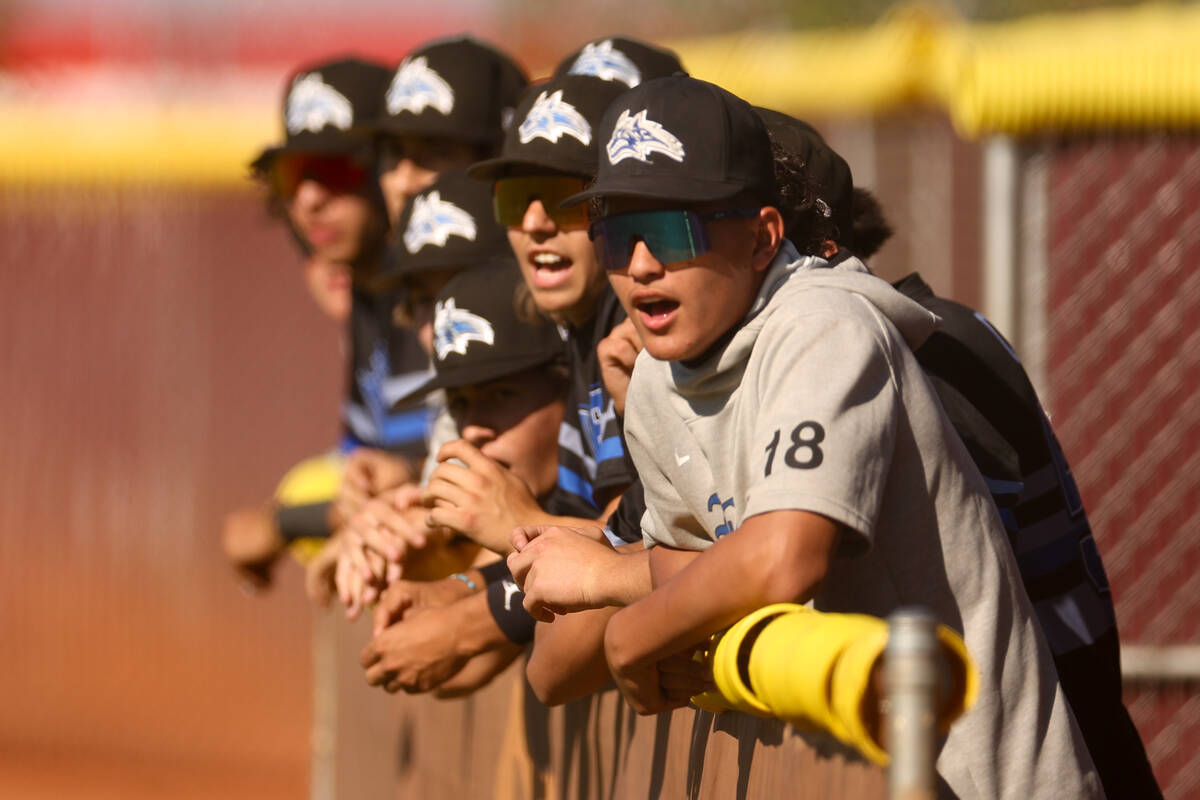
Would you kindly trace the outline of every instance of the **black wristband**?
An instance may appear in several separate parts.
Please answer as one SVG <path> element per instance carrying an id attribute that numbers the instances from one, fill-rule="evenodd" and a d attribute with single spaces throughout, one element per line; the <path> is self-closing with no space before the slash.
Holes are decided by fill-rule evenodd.
<path id="1" fill-rule="evenodd" d="M 487 600 L 489 609 L 499 628 L 506 638 L 517 644 L 528 644 L 533 638 L 536 621 L 525 609 L 522 603 L 524 596 L 510 575 L 487 585 Z"/>
<path id="2" fill-rule="evenodd" d="M 288 542 L 304 538 L 329 538 L 331 534 L 328 524 L 328 512 L 331 505 L 330 501 L 318 503 L 277 507 L 275 518 L 277 528 L 282 538 Z"/>
<path id="3" fill-rule="evenodd" d="M 477 569 L 481 574 L 485 583 L 489 585 L 507 578 L 511 580 L 512 576 L 507 566 L 506 559 L 502 558 Z"/>

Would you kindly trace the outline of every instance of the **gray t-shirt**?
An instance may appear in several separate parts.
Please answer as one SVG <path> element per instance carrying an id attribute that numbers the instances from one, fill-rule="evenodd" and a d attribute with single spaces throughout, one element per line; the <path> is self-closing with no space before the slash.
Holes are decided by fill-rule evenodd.
<path id="1" fill-rule="evenodd" d="M 1048 649 L 1021 583 L 998 514 L 983 482 L 911 352 L 936 326 L 938 318 L 873 276 L 854 258 L 832 266 L 820 259 L 800 256 L 785 242 L 752 309 L 731 339 L 697 366 L 656 361 L 645 352 L 638 358 L 627 398 L 626 437 L 645 489 L 647 509 L 642 522 L 645 541 L 700 551 L 738 528 L 747 517 L 778 510 L 804 510 L 827 516 L 848 528 L 813 607 L 885 616 L 903 605 L 926 605 L 942 623 L 962 632 L 981 673 L 981 692 L 976 706 L 952 728 L 937 765 L 950 789 L 960 797 L 1032 798 L 1103 797 L 1092 762 L 1062 695 Z"/>

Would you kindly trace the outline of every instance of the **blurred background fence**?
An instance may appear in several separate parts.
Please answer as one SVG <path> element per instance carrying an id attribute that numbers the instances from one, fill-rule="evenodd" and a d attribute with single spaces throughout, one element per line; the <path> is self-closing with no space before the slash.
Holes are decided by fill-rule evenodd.
<path id="1" fill-rule="evenodd" d="M 815 764 L 811 750 L 782 734 L 742 754 L 718 722 L 691 711 L 638 722 L 610 696 L 541 717 L 513 674 L 478 698 L 435 709 L 430 701 L 391 701 L 362 687 L 355 657 L 363 632 L 322 617 L 314 725 L 313 617 L 291 568 L 268 598 L 244 598 L 218 553 L 223 512 L 264 499 L 289 464 L 332 443 L 342 378 L 339 335 L 305 299 L 294 250 L 243 176 L 256 148 L 275 139 L 283 74 L 298 61 L 352 49 L 393 61 L 428 36 L 468 29 L 508 46 L 536 73 L 586 38 L 623 31 L 674 45 L 694 74 L 815 122 L 882 203 L 897 233 L 872 264 L 887 279 L 919 270 L 939 293 L 984 310 L 1013 342 L 1033 376 L 1072 464 L 1111 580 L 1124 645 L 1128 703 L 1167 797 L 1188 798 L 1200 791 L 1200 699 L 1195 651 L 1200 644 L 1200 82 L 1197 6 L 1151 6 L 1025 19 L 1023 5 L 976 3 L 960 9 L 971 21 L 917 6 L 882 12 L 870 3 L 849 4 L 840 19 L 791 4 L 716 4 L 678 24 L 680 5 L 579 7 L 567 41 L 555 30 L 562 12 L 539 4 L 449 2 L 439 15 L 370 2 L 344 14 L 223 2 L 106 4 L 56 0 L 0 5 L 0 256 L 7 290 L 0 295 L 0 642 L 0 796 L 19 798 L 365 797 L 388 791 L 430 797 L 493 791 L 498 796 L 729 796 L 772 792 Z M 850 766 L 809 790 L 878 797 L 878 775 Z M 513 751 L 507 716 L 509 707 L 529 708 L 530 741 Z M 737 770 L 717 775 L 694 757 L 721 747 Z M 801 29 L 799 23 L 872 22 L 868 27 Z M 618 732 L 615 752 L 587 740 Z M 507 773 L 485 766 L 504 752 Z"/>

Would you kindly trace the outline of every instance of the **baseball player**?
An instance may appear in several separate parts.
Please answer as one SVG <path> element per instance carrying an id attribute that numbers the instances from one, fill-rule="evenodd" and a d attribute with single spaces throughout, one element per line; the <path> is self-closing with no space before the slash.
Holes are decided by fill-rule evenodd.
<path id="1" fill-rule="evenodd" d="M 435 40 L 415 49 L 398 66 L 377 97 L 380 113 L 363 121 L 355 130 L 374 139 L 378 156 L 376 167 L 378 185 L 394 227 L 412 196 L 430 186 L 443 171 L 460 169 L 494 154 L 519 92 L 527 83 L 523 72 L 507 55 L 471 37 L 461 36 Z M 350 519 L 373 495 L 410 481 L 416 477 L 405 458 L 398 459 L 376 449 L 360 448 L 350 457 L 337 506 L 339 519 Z M 410 328 L 407 314 L 411 300 L 402 287 L 381 304 L 380 326 Z M 427 445 L 435 451 L 449 433 L 436 398 L 431 398 L 426 418 L 433 418 L 432 427 L 426 426 Z M 413 375 L 397 389 L 407 390 L 424 378 Z M 385 400 L 392 405 L 404 391 L 391 392 Z M 407 337 L 402 331 L 391 335 Z"/>
<path id="2" fill-rule="evenodd" d="M 487 266 L 458 273 L 439 292 L 433 329 L 436 377 L 420 391 L 445 390 L 448 410 L 462 436 L 458 452 L 463 462 L 452 467 L 465 474 L 459 477 L 462 507 L 475 509 L 471 478 L 517 482 L 543 504 L 557 491 L 556 441 L 564 410 L 562 398 L 567 382 L 564 346 L 555 326 L 545 321 L 518 319 L 513 300 L 521 279 L 509 253 L 507 266 Z M 368 682 L 390 690 L 427 691 L 443 685 L 473 658 L 491 652 L 508 655 L 492 663 L 502 669 L 524 646 L 512 643 L 500 626 L 503 618 L 490 609 L 497 601 L 485 588 L 497 580 L 495 568 L 466 569 L 443 580 L 425 583 L 393 581 L 375 613 L 375 637 L 362 655 Z M 498 602 L 514 602 L 501 591 Z M 456 694 L 464 688 L 451 685 Z"/>
<path id="3" fill-rule="evenodd" d="M 371 179 L 372 149 L 351 132 L 357 122 L 374 113 L 375 99 L 388 75 L 383 67 L 355 59 L 339 59 L 300 69 L 290 79 L 283 106 L 285 142 L 265 149 L 251 165 L 255 177 L 267 187 L 269 208 L 283 218 L 306 260 L 305 279 L 315 299 L 325 312 L 344 323 L 350 312 L 352 283 L 366 281 L 383 238 L 384 222 Z M 265 508 L 236 512 L 227 519 L 223 540 L 227 554 L 254 585 L 267 585 L 272 565 L 290 540 L 328 536 L 332 514 L 332 497 L 315 497 L 313 487 L 330 482 L 305 480 L 302 495 L 310 501 L 294 508 L 278 499 Z M 341 458 L 322 456 L 296 475 L 341 473 Z M 293 496 L 286 479 L 277 496 Z"/>
<path id="4" fill-rule="evenodd" d="M 516 269 L 505 231 L 493 218 L 490 186 L 459 171 L 443 173 L 433 184 L 413 197 L 401 215 L 378 281 L 389 286 L 400 286 L 406 298 L 407 323 L 432 359 L 439 356 L 434 324 L 435 298 L 445 285 L 464 270 Z M 454 567 L 437 574 L 448 553 L 437 553 L 446 542 L 443 529 L 426 526 L 426 511 L 419 503 L 420 493 L 413 484 L 383 490 L 352 516 L 339 532 L 340 554 L 332 576 L 351 619 L 402 571 L 407 578 L 426 576 L 441 577 L 459 569 L 457 556 L 449 563 Z M 442 445 L 461 437 L 440 393 L 437 405 L 442 409 L 430 449 L 435 454 Z M 468 564 L 476 551 L 462 547 L 462 554 Z"/>
<path id="5" fill-rule="evenodd" d="M 421 459 L 427 415 L 422 407 L 394 408 L 395 399 L 424 372 L 424 358 L 412 335 L 391 324 L 395 298 L 379 295 L 371 286 L 382 252 L 387 223 L 372 171 L 376 152 L 370 140 L 360 133 L 378 116 L 390 73 L 382 66 L 355 59 L 342 59 L 302 69 L 292 79 L 285 99 L 284 114 L 287 137 L 282 145 L 269 148 L 252 164 L 258 175 L 267 183 L 298 238 L 316 256 L 348 265 L 352 274 L 351 371 L 344 414 L 343 451 L 366 445 L 390 449 L 412 460 Z"/>
<path id="6" fill-rule="evenodd" d="M 608 290 L 587 237 L 585 214 L 559 214 L 558 201 L 582 187 L 596 162 L 592 128 L 612 98 L 626 88 L 624 83 L 595 76 L 565 74 L 525 91 L 499 157 L 473 166 L 471 174 L 494 182 L 496 218 L 509 227 L 509 240 L 524 275 L 528 299 L 537 311 L 558 322 L 566 333 L 571 369 L 568 411 L 559 436 L 558 494 L 543 508 L 514 485 L 480 485 L 478 476 L 445 462 L 462 457 L 457 444 L 443 448 L 436 458 L 442 463 L 431 476 L 423 499 L 431 508 L 429 522 L 448 526 L 500 553 L 509 551 L 509 534 L 516 524 L 535 522 L 585 524 L 607 517 L 634 476 L 621 437 L 619 422 L 600 379 L 594 346 L 624 315 Z M 604 618 L 585 618 L 558 627 L 547 637 L 558 642 L 558 648 L 540 643 L 534 651 L 553 655 L 531 660 L 529 675 L 542 698 L 560 700 L 592 691 L 607 681 L 603 669 L 593 669 L 586 680 L 575 670 L 572 657 L 585 634 L 598 646 Z M 491 607 L 503 632 L 514 642 L 527 643 L 535 636 L 534 620 L 524 609 L 510 577 L 490 584 Z M 497 513 L 482 515 L 459 500 L 465 481 L 474 483 L 474 496 Z M 552 686 L 538 681 L 542 665 Z"/>
<path id="7" fill-rule="evenodd" d="M 1020 576 L 1051 650 L 1062 687 L 1109 797 L 1161 797 L 1141 741 L 1122 701 L 1116 614 L 1103 565 L 1072 473 L 1035 391 L 1014 350 L 976 310 L 937 296 L 916 272 L 893 284 L 898 291 L 939 316 L 942 325 L 914 352 L 955 429 L 985 479 L 1015 554 Z M 774 142 L 800 158 L 817 195 L 828 202 L 836 233 L 819 245 L 826 258 L 837 258 L 840 251 L 851 250 L 864 259 L 876 252 L 892 232 L 876 199 L 866 190 L 853 186 L 850 168 L 810 127 L 785 115 L 758 109 Z"/>
<path id="8" fill-rule="evenodd" d="M 912 354 L 938 324 L 935 316 L 869 274 L 850 256 L 836 264 L 801 254 L 785 239 L 769 142 L 763 123 L 748 105 L 717 87 L 687 78 L 666 78 L 634 88 L 611 106 L 599 131 L 603 146 L 596 185 L 572 200 L 597 199 L 602 210 L 591 230 L 611 281 L 645 345 L 630 382 L 625 433 L 645 488 L 647 511 L 641 522 L 657 584 L 648 595 L 613 615 L 605 634 L 606 654 L 619 686 L 636 709 L 647 714 L 683 704 L 686 699 L 660 685 L 659 661 L 689 649 L 751 610 L 775 601 L 810 601 L 818 608 L 885 616 L 900 605 L 921 604 L 963 634 L 980 667 L 982 690 L 978 707 L 951 730 L 938 758 L 939 773 L 949 791 L 960 797 L 1102 797 L 1099 781 L 1063 695 L 987 487 L 962 446 Z M 654 570 L 658 558 L 671 568 Z"/>

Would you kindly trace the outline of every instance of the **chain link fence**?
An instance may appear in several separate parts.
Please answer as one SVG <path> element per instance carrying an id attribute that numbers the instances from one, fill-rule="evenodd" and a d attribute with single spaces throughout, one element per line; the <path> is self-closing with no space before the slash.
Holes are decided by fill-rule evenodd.
<path id="1" fill-rule="evenodd" d="M 1126 645 L 1175 647 L 1200 644 L 1200 282 L 1200 138 L 1147 136 L 1143 137 L 1083 139 L 1046 145 L 1040 154 L 1048 164 L 1045 317 L 1046 402 L 1081 489 L 1113 589 L 1121 637 Z M 1200 675 L 1190 682 L 1131 686 L 1125 698 L 1167 798 L 1193 797 L 1200 788 Z"/>

